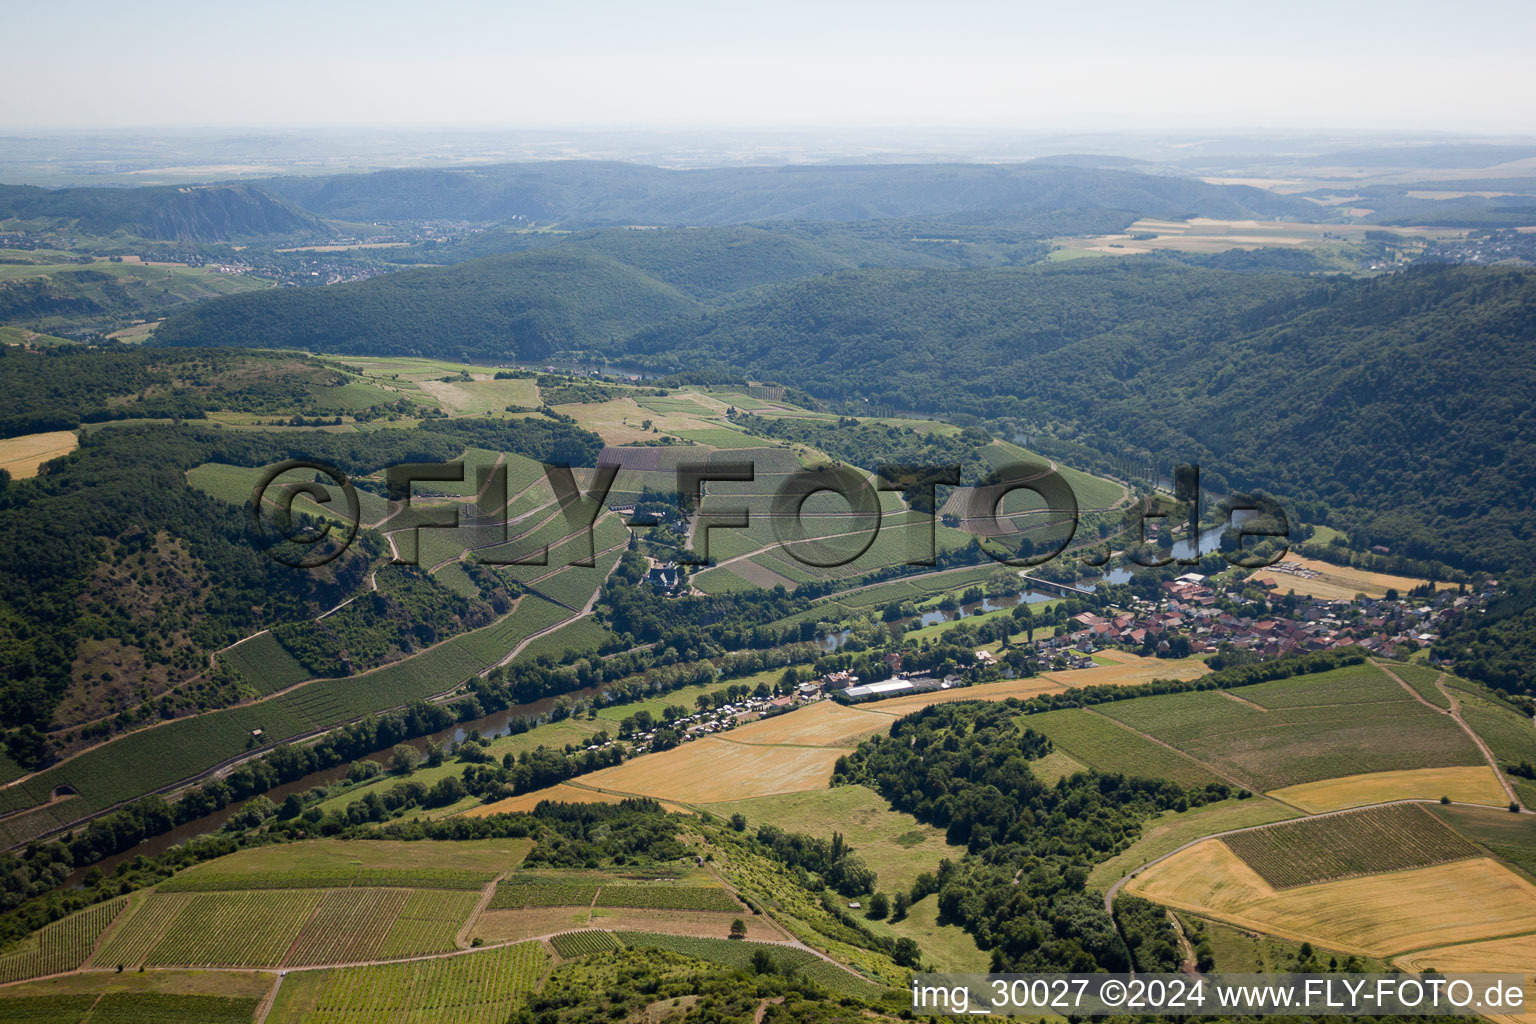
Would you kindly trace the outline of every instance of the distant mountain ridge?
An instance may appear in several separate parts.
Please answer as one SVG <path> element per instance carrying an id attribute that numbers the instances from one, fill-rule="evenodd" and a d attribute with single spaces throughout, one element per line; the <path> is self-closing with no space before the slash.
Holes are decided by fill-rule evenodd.
<path id="1" fill-rule="evenodd" d="M 496 224 L 517 218 L 577 227 L 633 224 L 718 225 L 785 220 L 844 222 L 888 218 L 947 217 L 970 210 L 1117 209 L 1154 217 L 1206 216 L 1216 218 L 1315 218 L 1320 209 L 1313 203 L 1246 186 L 1217 186 L 1186 178 L 1051 163 L 993 164 L 804 165 L 677 170 L 614 162 L 569 161 L 493 165 L 470 169 L 407 169 L 327 177 L 289 177 L 264 180 L 259 186 L 319 216 L 349 220 L 459 220 Z"/>

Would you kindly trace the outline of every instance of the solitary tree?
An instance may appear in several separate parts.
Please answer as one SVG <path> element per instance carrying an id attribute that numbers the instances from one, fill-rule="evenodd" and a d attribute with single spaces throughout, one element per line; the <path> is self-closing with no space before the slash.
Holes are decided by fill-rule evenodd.
<path id="1" fill-rule="evenodd" d="M 745 923 L 742 919 L 738 918 L 731 923 L 730 929 L 729 938 L 739 940 L 745 938 L 747 933 L 747 927 Z"/>

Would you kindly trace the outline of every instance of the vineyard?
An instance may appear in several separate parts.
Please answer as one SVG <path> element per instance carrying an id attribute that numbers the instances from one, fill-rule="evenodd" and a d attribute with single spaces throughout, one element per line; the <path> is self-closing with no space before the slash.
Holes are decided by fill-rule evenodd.
<path id="1" fill-rule="evenodd" d="M 498 883 L 488 909 L 506 909 L 541 906 L 590 906 L 597 895 L 598 886 L 593 884 L 554 882 L 515 882 L 503 881 Z"/>
<path id="2" fill-rule="evenodd" d="M 449 951 L 455 948 L 458 931 L 473 913 L 480 897 L 476 892 L 417 891 L 412 893 L 376 954 L 376 958 L 386 959 Z"/>
<path id="3" fill-rule="evenodd" d="M 415 1024 L 426 1020 L 439 1024 L 504 1024 L 517 1000 L 530 991 L 549 965 L 549 956 L 538 943 L 527 943 L 443 958 L 395 964 L 297 973 L 285 979 L 268 1020 L 272 1024 L 300 1024 L 304 1022 L 331 1024 Z"/>
<path id="4" fill-rule="evenodd" d="M 104 996 L 89 1017 L 90 1024 L 248 1024 L 253 1019 L 259 1001 L 255 999 L 200 995 L 169 995 L 154 993 L 111 993 Z"/>
<path id="5" fill-rule="evenodd" d="M 1418 805 L 1403 804 L 1285 822 L 1227 836 L 1222 841 L 1274 888 L 1281 889 L 1345 878 L 1420 867 L 1480 856 L 1480 850 Z"/>
<path id="6" fill-rule="evenodd" d="M 150 894 L 113 933 L 92 962 L 98 967 L 148 965 L 226 966 L 315 966 L 407 957 L 455 950 L 458 931 L 472 914 L 481 894 L 474 891 L 357 887 L 326 890 L 306 889 L 229 892 Z M 241 936 L 246 928 L 253 934 L 249 941 Z"/>
<path id="7" fill-rule="evenodd" d="M 101 934 L 127 904 L 127 899 L 118 899 L 90 907 L 46 926 L 30 937 L 17 949 L 0 957 L 0 984 L 49 975 L 78 968 L 87 958 Z"/>
<path id="8" fill-rule="evenodd" d="M 203 894 L 190 896 L 171 922 L 167 933 L 150 951 L 144 962 L 152 966 L 278 966 L 323 897 L 319 891 L 289 891 Z M 128 922 L 130 929 L 137 923 L 137 917 Z"/>
<path id="9" fill-rule="evenodd" d="M 225 873 L 200 871 L 183 873 L 168 880 L 158 887 L 159 892 L 207 892 L 282 889 L 369 887 L 458 890 L 482 890 L 495 876 L 495 872 L 454 869 L 408 868 L 363 868 L 340 866 L 299 871 L 272 871 Z"/>
<path id="10" fill-rule="evenodd" d="M 358 962 L 376 958 L 377 950 L 388 934 L 392 924 L 404 908 L 410 893 L 399 889 L 367 889 L 363 890 L 332 890 L 325 893 L 314 915 L 305 926 L 286 961 L 288 965 L 300 966 Z"/>
<path id="11" fill-rule="evenodd" d="M 619 948 L 620 944 L 611 933 L 605 931 L 587 930 L 556 935 L 548 941 L 562 958 L 570 959 L 586 955 Z"/>
<path id="12" fill-rule="evenodd" d="M 597 906 L 669 910 L 689 910 L 732 912 L 741 910 L 740 904 L 723 889 L 703 886 L 616 885 L 603 885 L 598 893 Z"/>

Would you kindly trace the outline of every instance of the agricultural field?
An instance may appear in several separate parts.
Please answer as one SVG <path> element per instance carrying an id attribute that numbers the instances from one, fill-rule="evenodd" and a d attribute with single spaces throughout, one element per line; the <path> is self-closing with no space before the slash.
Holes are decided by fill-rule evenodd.
<path id="1" fill-rule="evenodd" d="M 1411 701 L 1414 697 L 1396 681 L 1374 665 L 1365 663 L 1345 667 L 1321 674 L 1305 674 L 1239 688 L 1234 694 L 1244 700 L 1270 710 L 1298 707 Z"/>
<path id="2" fill-rule="evenodd" d="M 301 931 L 285 961 L 288 965 L 299 966 L 359 962 L 377 958 L 378 948 L 410 896 L 409 891 L 400 889 L 359 889 L 355 890 L 330 890 L 323 895 L 315 912 Z"/>
<path id="3" fill-rule="evenodd" d="M 90 955 L 99 938 L 129 903 L 127 899 L 117 899 L 90 907 L 47 925 L 27 938 L 16 947 L 0 956 L 0 985 L 72 970 L 79 967 Z"/>
<path id="4" fill-rule="evenodd" d="M 1412 700 L 1367 704 L 1340 704 L 1269 711 L 1213 691 L 1196 691 L 1103 704 L 1096 709 L 1102 714 L 1175 747 L 1255 791 L 1266 792 L 1320 780 L 1376 772 L 1481 765 L 1481 753 L 1451 718 Z M 1325 687 L 1331 672 L 1309 677 Z"/>
<path id="5" fill-rule="evenodd" d="M 1440 670 L 1420 665 L 1392 662 L 1382 664 L 1382 669 L 1396 676 L 1429 702 L 1448 711 L 1451 705 L 1449 697 L 1436 686 L 1436 682 L 1443 674 Z"/>
<path id="6" fill-rule="evenodd" d="M 1395 958 L 1394 965 L 1405 970 L 1418 973 L 1436 972 L 1445 973 L 1508 973 L 1525 975 L 1525 1012 L 1518 1014 L 1488 1014 L 1489 1019 L 1504 1024 L 1529 1024 L 1536 1016 L 1531 1007 L 1536 1006 L 1536 933 L 1521 936 L 1419 950 Z"/>
<path id="7" fill-rule="evenodd" d="M 1432 810 L 1438 817 L 1470 839 L 1518 867 L 1536 881 L 1536 815 L 1512 815 L 1502 808 L 1498 810 L 1461 806 L 1434 805 Z"/>
<path id="8" fill-rule="evenodd" d="M 429 1020 L 439 1024 L 503 1024 L 519 1001 L 548 969 L 550 957 L 540 944 L 531 942 L 440 958 L 393 964 L 290 973 L 283 981 L 267 1020 L 273 1024 L 300 1024 L 320 1020 L 344 1024 L 411 1024 Z"/>
<path id="9" fill-rule="evenodd" d="M 524 907 L 567 906 L 590 906 L 596 898 L 598 890 L 597 883 L 541 881 L 504 880 L 499 882 L 487 909 L 506 909 Z"/>
<path id="10" fill-rule="evenodd" d="M 263 695 L 272 693 L 311 678 L 311 674 L 283 648 L 270 631 L 264 631 L 216 654 L 217 661 L 235 670 L 243 681 L 258 694 Z"/>
<path id="11" fill-rule="evenodd" d="M 232 967 L 278 967 L 325 895 L 320 890 L 271 890 L 190 894 L 154 895 L 151 900 L 174 900 L 179 907 L 165 924 L 165 929 L 140 962 L 153 966 Z M 140 925 L 153 919 L 136 914 L 126 922 L 120 938 L 124 944 L 140 942 Z"/>
<path id="12" fill-rule="evenodd" d="M 1095 866 L 1089 876 L 1089 888 L 1106 889 L 1123 876 L 1139 870 L 1148 863 L 1170 853 L 1185 844 L 1218 832 L 1281 821 L 1296 816 L 1294 810 L 1272 800 L 1255 797 L 1244 800 L 1232 799 L 1207 804 L 1184 811 L 1164 811 L 1145 824 L 1139 837 L 1126 849 Z"/>
<path id="13" fill-rule="evenodd" d="M 1294 564 L 1318 575 L 1309 578 L 1271 568 L 1257 570 L 1249 578 L 1254 582 L 1274 581 L 1276 594 L 1283 595 L 1292 591 L 1299 595 L 1328 600 L 1350 601 L 1359 593 L 1374 598 L 1382 598 L 1389 588 L 1404 593 L 1429 581 L 1382 573 L 1305 558 L 1294 553 L 1287 554 L 1282 565 Z M 1454 583 L 1438 583 L 1439 588 L 1455 587 Z"/>
<path id="14" fill-rule="evenodd" d="M 480 889 L 498 873 L 518 867 L 533 844 L 527 839 L 489 839 L 440 844 L 362 840 L 310 840 L 289 844 L 249 848 L 186 870 L 160 886 L 162 893 L 173 884 L 180 889 L 241 887 L 246 888 L 292 887 L 289 881 L 306 875 L 315 876 L 322 887 L 365 885 L 422 888 Z M 210 877 L 218 881 L 203 882 Z"/>
<path id="15" fill-rule="evenodd" d="M 1037 676 L 955 687 L 865 702 L 856 705 L 859 709 L 900 718 L 930 705 L 957 701 L 1000 701 L 1012 698 L 1023 700 L 1046 693 L 1059 693 L 1070 689 L 1043 676 Z"/>
<path id="16" fill-rule="evenodd" d="M 782 745 L 854 747 L 862 737 L 887 730 L 891 724 L 888 718 L 857 707 L 844 706 L 832 701 L 820 701 L 809 706 L 737 727 L 723 737 L 731 742 L 756 745 Z"/>
<path id="17" fill-rule="evenodd" d="M 1399 804 L 1279 823 L 1226 836 L 1221 840 L 1276 890 L 1357 876 L 1421 867 L 1481 856 L 1481 851 L 1418 804 Z"/>
<path id="18" fill-rule="evenodd" d="M 1500 764 L 1518 764 L 1523 761 L 1536 762 L 1536 727 L 1530 719 L 1492 700 L 1456 689 L 1455 696 L 1461 715 L 1467 723 L 1488 745 Z"/>
<path id="19" fill-rule="evenodd" d="M 154 993 L 107 993 L 100 996 L 25 996 L 0 998 L 0 1012 L 6 1021 L 39 1024 L 134 1024 L 251 1024 L 259 1003 L 259 999 L 208 995 L 166 995 Z"/>
<path id="20" fill-rule="evenodd" d="M 556 935 L 548 941 L 560 957 L 570 959 L 591 954 L 620 948 L 620 944 L 611 932 L 597 930 L 587 930 Z"/>
<path id="21" fill-rule="evenodd" d="M 688 804 L 704 803 L 826 788 L 835 761 L 846 752 L 841 748 L 750 745 L 730 742 L 718 737 L 705 737 L 664 752 L 654 753 L 582 777 L 583 785 L 608 793 L 645 796 Z"/>
<path id="22" fill-rule="evenodd" d="M 1105 656 L 1105 663 L 1092 668 L 1057 672 L 1051 671 L 1041 673 L 1040 678 L 1054 681 L 1069 687 L 1077 688 L 1100 685 L 1132 686 L 1158 679 L 1187 680 L 1197 678 L 1211 670 L 1198 658 L 1170 659 L 1150 658 L 1127 652 L 1117 650 Z"/>
<path id="23" fill-rule="evenodd" d="M 576 619 L 554 631 L 531 641 L 523 649 L 519 657 L 526 659 L 532 659 L 542 655 L 550 657 L 558 663 L 568 663 L 578 657 L 596 652 L 600 647 L 616 640 L 616 635 L 589 617 Z"/>
<path id="24" fill-rule="evenodd" d="M 79 447 L 79 438 L 74 430 L 62 430 L 0 439 L 0 468 L 10 473 L 12 479 L 19 480 L 35 477 L 43 463 L 67 454 Z"/>
<path id="25" fill-rule="evenodd" d="M 1273 790 L 1269 795 L 1311 813 L 1315 813 L 1402 799 L 1437 800 L 1444 796 L 1458 802 L 1504 807 L 1508 798 L 1492 769 L 1485 765 L 1381 772 L 1347 776 Z"/>
<path id="26" fill-rule="evenodd" d="M 1245 928 L 1361 955 L 1383 957 L 1422 948 L 1536 931 L 1536 887 L 1494 860 L 1482 858 L 1295 887 L 1278 892 L 1219 840 L 1207 840 L 1146 869 L 1128 884 L 1127 891 L 1153 901 Z"/>
<path id="27" fill-rule="evenodd" d="M 481 898 L 481 892 L 455 892 L 420 890 L 412 892 L 378 948 L 377 957 L 385 959 L 448 951 L 457 947 L 457 935 L 473 914 Z"/>
<path id="28" fill-rule="evenodd" d="M 563 783 L 471 808 L 463 812 L 466 816 L 477 817 L 506 813 L 531 812 L 538 804 L 547 800 L 568 803 L 618 803 L 627 798 L 623 795 L 599 792 Z"/>
<path id="29" fill-rule="evenodd" d="M 1020 716 L 1017 721 L 1021 728 L 1033 729 L 1049 737 L 1053 744 L 1077 762 L 1102 772 L 1170 779 L 1185 787 L 1198 787 L 1223 781 L 1220 776 L 1189 756 L 1151 741 L 1121 724 L 1090 709 L 1074 708 L 1034 715 Z"/>
<path id="30" fill-rule="evenodd" d="M 600 887 L 596 899 L 596 906 L 654 910 L 710 911 L 726 913 L 743 911 L 743 907 L 723 888 L 707 886 L 677 886 L 661 884 L 605 884 Z"/>
<path id="31" fill-rule="evenodd" d="M 496 416 L 504 413 L 509 405 L 534 410 L 541 404 L 538 388 L 533 378 L 493 379 L 493 375 L 471 373 L 472 381 L 421 380 L 416 384 L 438 407 L 451 416 Z"/>

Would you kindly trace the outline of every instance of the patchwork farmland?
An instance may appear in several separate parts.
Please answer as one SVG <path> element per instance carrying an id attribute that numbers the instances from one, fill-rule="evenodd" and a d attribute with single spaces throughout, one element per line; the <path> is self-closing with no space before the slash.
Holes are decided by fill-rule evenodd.
<path id="1" fill-rule="evenodd" d="M 1291 821 L 1227 835 L 1222 841 L 1276 890 L 1363 875 L 1420 867 L 1481 856 L 1481 851 L 1418 804 L 1399 804 Z"/>

